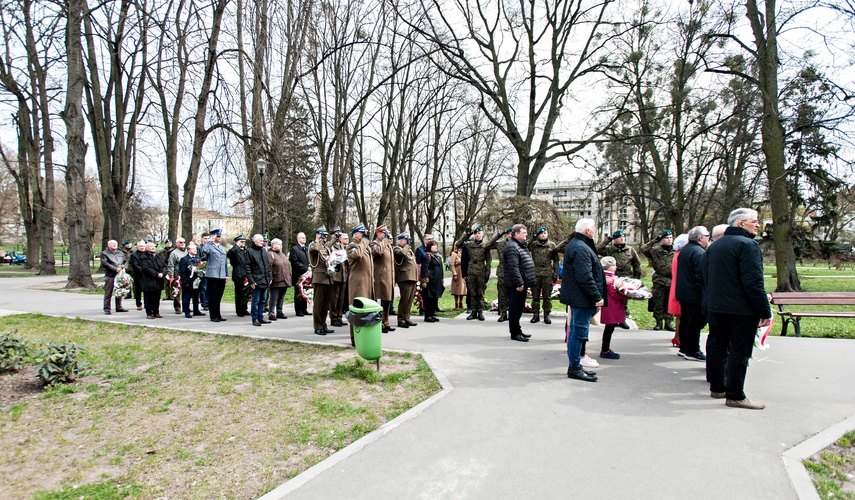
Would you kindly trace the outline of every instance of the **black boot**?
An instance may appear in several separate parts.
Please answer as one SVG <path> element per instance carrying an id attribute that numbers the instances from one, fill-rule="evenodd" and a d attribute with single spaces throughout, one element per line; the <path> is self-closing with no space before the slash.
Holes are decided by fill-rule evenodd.
<path id="1" fill-rule="evenodd" d="M 656 320 L 656 324 L 653 328 L 654 331 L 658 331 L 662 329 L 662 322 L 661 318 Z"/>
<path id="2" fill-rule="evenodd" d="M 544 313 L 544 317 L 543 320 L 546 325 L 552 324 L 552 322 L 549 316 L 549 313 Z"/>
<path id="3" fill-rule="evenodd" d="M 478 319 L 477 313 L 474 311 L 472 311 L 467 317 L 466 319 L 469 320 L 473 320 Z"/>
<path id="4" fill-rule="evenodd" d="M 504 312 L 502 313 L 501 313 L 498 319 L 498 322 L 504 322 L 508 320 L 507 315 L 508 314 Z"/>
<path id="5" fill-rule="evenodd" d="M 478 320 L 481 321 L 485 321 L 485 318 L 482 311 L 478 311 L 477 316 Z"/>
<path id="6" fill-rule="evenodd" d="M 535 313 L 532 317 L 530 322 L 533 323 L 537 323 L 541 320 L 540 319 L 539 313 Z"/>
<path id="7" fill-rule="evenodd" d="M 665 322 L 665 327 L 664 325 L 665 330 L 672 332 L 676 331 L 675 330 L 672 320 L 668 319 L 666 319 Z"/>

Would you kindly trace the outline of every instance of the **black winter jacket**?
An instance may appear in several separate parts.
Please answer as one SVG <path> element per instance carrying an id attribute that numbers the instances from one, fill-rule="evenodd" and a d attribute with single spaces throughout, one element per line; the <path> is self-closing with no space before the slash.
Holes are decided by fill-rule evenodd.
<path id="1" fill-rule="evenodd" d="M 233 282 L 242 284 L 247 275 L 245 275 L 248 256 L 246 248 L 242 248 L 235 244 L 233 247 L 229 249 L 226 255 L 233 270 L 232 276 Z"/>
<path id="2" fill-rule="evenodd" d="M 520 242 L 511 237 L 504 246 L 502 258 L 504 281 L 505 287 L 517 288 L 523 285 L 528 287 L 533 286 L 536 282 L 536 275 L 535 266 L 526 242 Z"/>
<path id="3" fill-rule="evenodd" d="M 165 276 L 166 272 L 166 265 L 162 258 L 155 253 L 144 252 L 138 258 L 139 268 L 141 272 L 141 290 L 149 292 L 163 290 L 164 286 L 164 278 L 156 275 L 161 274 Z"/>
<path id="4" fill-rule="evenodd" d="M 705 285 L 703 273 L 703 268 L 705 264 L 705 249 L 697 242 L 689 241 L 682 249 L 678 257 L 677 269 L 678 269 L 675 288 L 675 296 L 677 300 L 682 303 L 695 304 L 701 304 Z"/>
<path id="5" fill-rule="evenodd" d="M 426 253 L 423 261 L 421 265 L 421 279 L 428 278 L 428 283 L 422 287 L 422 296 L 429 298 L 441 298 L 444 292 L 444 280 L 443 261 L 441 255 L 437 253 L 432 254 Z"/>
<path id="6" fill-rule="evenodd" d="M 309 267 L 309 260 L 307 250 L 304 249 L 302 245 L 297 244 L 293 246 L 289 255 L 289 260 L 291 265 L 292 275 L 292 282 L 295 286 L 300 277 L 308 271 Z"/>
<path id="7" fill-rule="evenodd" d="M 580 233 L 576 233 L 565 249 L 560 302 L 571 307 L 578 307 L 593 308 L 600 299 L 604 301 L 603 307 L 609 303 L 605 290 L 606 284 L 605 275 L 596 253 L 593 240 Z"/>
<path id="8" fill-rule="evenodd" d="M 257 288 L 267 288 L 272 280 L 272 273 L 266 247 L 251 244 L 247 249 L 247 263 L 244 273 L 250 285 L 255 284 Z"/>
<path id="9" fill-rule="evenodd" d="M 741 228 L 732 226 L 727 228 L 723 236 L 710 245 L 706 255 L 707 265 L 706 273 L 707 281 L 707 307 L 711 312 L 756 317 L 762 319 L 771 318 L 771 311 L 764 284 L 761 248 L 754 240 L 752 234 Z M 678 274 L 683 272 L 679 269 Z"/>

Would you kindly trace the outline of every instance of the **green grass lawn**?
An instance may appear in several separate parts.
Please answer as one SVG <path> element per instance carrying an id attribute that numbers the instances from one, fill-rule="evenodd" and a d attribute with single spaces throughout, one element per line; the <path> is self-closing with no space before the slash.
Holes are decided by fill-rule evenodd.
<path id="1" fill-rule="evenodd" d="M 90 367 L 75 382 L 42 390 L 34 379 L 32 365 L 14 374 L 0 374 L 0 453 L 11 466 L 0 468 L 0 498 L 257 498 L 439 391 L 440 387 L 423 358 L 414 354 L 384 352 L 379 373 L 351 349 L 317 345 L 206 334 L 33 315 L 0 316 L 0 332 L 13 332 L 27 340 L 73 341 L 86 347 L 81 357 Z"/>

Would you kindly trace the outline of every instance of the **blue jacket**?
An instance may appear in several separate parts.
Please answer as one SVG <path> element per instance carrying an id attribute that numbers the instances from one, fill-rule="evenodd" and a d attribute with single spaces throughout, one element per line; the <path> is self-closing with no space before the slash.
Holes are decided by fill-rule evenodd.
<path id="1" fill-rule="evenodd" d="M 227 252 L 223 246 L 210 240 L 200 247 L 199 255 L 202 261 L 207 261 L 207 267 L 205 273 L 206 278 L 221 279 L 225 279 L 229 278 L 228 267 Z"/>
<path id="2" fill-rule="evenodd" d="M 560 302 L 571 307 L 579 307 L 592 308 L 602 299 L 607 306 L 607 297 L 605 293 L 606 282 L 604 273 L 595 250 L 594 241 L 580 233 L 576 233 L 565 248 Z"/>
<path id="3" fill-rule="evenodd" d="M 762 256 L 760 248 L 749 232 L 739 227 L 731 226 L 726 229 L 725 234 L 711 245 L 706 255 L 707 267 L 706 271 L 707 281 L 707 307 L 710 312 L 756 317 L 762 319 L 771 318 L 771 311 L 764 284 Z"/>

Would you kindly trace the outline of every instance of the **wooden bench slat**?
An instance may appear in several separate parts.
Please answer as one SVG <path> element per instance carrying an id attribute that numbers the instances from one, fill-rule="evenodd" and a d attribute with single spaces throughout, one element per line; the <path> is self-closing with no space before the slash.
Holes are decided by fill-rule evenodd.
<path id="1" fill-rule="evenodd" d="M 792 299 L 786 298 L 788 299 L 773 299 L 772 303 L 776 305 L 855 305 L 855 298 L 851 299 L 812 298 Z"/>
<path id="2" fill-rule="evenodd" d="M 855 312 L 790 312 L 786 311 L 781 315 L 786 315 L 794 317 L 827 317 L 850 318 L 855 318 Z"/>
<path id="3" fill-rule="evenodd" d="M 788 305 L 823 306 L 848 306 L 855 305 L 855 292 L 782 292 L 780 293 L 773 293 L 771 303 L 778 306 L 778 313 L 782 320 L 782 330 L 781 335 L 786 335 L 787 326 L 791 321 L 795 328 L 796 336 L 801 336 L 800 327 L 800 319 L 804 317 L 847 318 L 855 318 L 855 311 L 785 311 L 783 306 Z"/>

